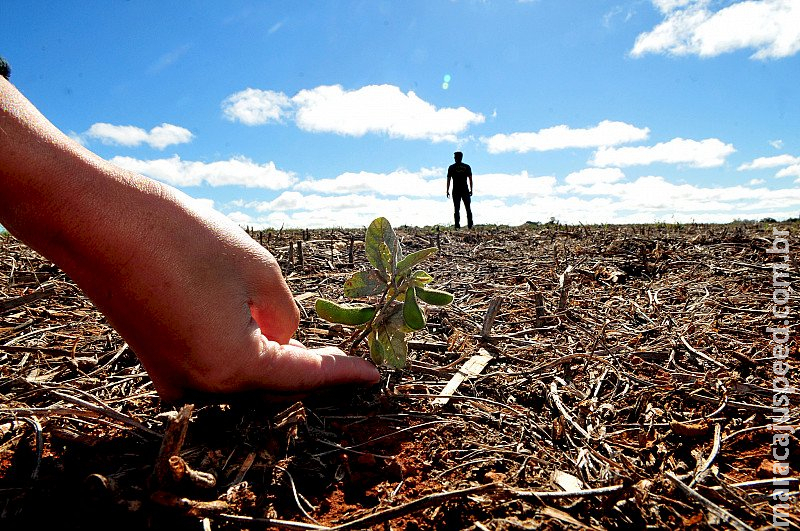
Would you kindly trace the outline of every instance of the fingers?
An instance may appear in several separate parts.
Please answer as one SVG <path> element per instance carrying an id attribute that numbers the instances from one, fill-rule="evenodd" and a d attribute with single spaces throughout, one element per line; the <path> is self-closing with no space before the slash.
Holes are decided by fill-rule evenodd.
<path id="1" fill-rule="evenodd" d="M 257 362 L 251 369 L 250 378 L 254 387 L 269 391 L 283 392 L 290 391 L 309 391 L 344 384 L 358 384 L 367 385 L 377 383 L 380 379 L 380 375 L 374 364 L 357 356 L 347 356 L 339 348 L 327 347 L 316 349 L 307 349 L 294 342 L 282 345 L 264 338 L 262 342 L 262 352 Z"/>
<path id="2" fill-rule="evenodd" d="M 251 314 L 263 334 L 267 338 L 280 344 L 287 344 L 297 329 L 299 324 L 300 314 L 299 310 L 276 262 L 270 258 L 266 263 L 260 264 L 254 280 L 249 302 Z"/>

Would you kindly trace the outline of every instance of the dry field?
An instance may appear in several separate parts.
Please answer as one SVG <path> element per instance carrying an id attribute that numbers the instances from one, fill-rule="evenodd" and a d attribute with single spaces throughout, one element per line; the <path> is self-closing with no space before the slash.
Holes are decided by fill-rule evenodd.
<path id="1" fill-rule="evenodd" d="M 406 252 L 437 244 L 441 250 L 422 264 L 440 287 L 456 294 L 451 307 L 429 308 L 427 328 L 410 336 L 410 366 L 403 370 L 384 369 L 381 383 L 373 388 L 339 389 L 295 403 L 265 404 L 249 399 L 224 404 L 162 405 L 134 354 L 63 272 L 9 236 L 0 240 L 0 529 L 252 529 L 516 530 L 525 529 L 758 529 L 772 524 L 773 365 L 770 326 L 781 326 L 772 314 L 772 224 L 739 223 L 727 225 L 569 226 L 480 227 L 467 231 L 397 228 Z M 304 315 L 296 337 L 309 346 L 349 344 L 353 330 L 319 320 L 313 309 L 316 297 L 338 298 L 348 275 L 367 266 L 360 230 L 254 232 L 279 260 Z M 800 448 L 796 436 L 789 436 L 789 520 L 799 529 Z M 778 224 L 790 229 L 792 312 L 797 313 L 799 224 Z M 790 381 L 799 388 L 796 357 L 797 329 L 793 328 Z M 800 394 L 791 392 L 788 424 L 797 426 Z"/>

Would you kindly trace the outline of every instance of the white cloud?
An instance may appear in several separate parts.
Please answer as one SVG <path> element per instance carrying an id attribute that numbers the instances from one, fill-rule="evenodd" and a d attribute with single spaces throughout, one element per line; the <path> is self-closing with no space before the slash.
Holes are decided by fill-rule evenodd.
<path id="1" fill-rule="evenodd" d="M 304 192 L 314 192 L 326 194 L 371 193 L 382 195 L 423 197 L 436 196 L 444 193 L 444 178 L 446 170 L 439 168 L 423 168 L 416 172 L 400 169 L 388 173 L 360 172 L 346 172 L 334 178 L 305 180 L 296 184 L 293 189 Z"/>
<path id="2" fill-rule="evenodd" d="M 800 157 L 797 157 L 786 154 L 767 157 L 759 157 L 750 162 L 741 164 L 737 169 L 741 171 L 746 170 L 762 169 L 786 166 L 798 163 L 800 163 Z"/>
<path id="3" fill-rule="evenodd" d="M 782 149 L 784 144 L 784 143 L 782 139 L 777 139 L 775 140 L 769 141 L 769 143 L 773 148 L 778 149 Z"/>
<path id="4" fill-rule="evenodd" d="M 695 0 L 652 0 L 653 4 L 663 13 L 668 13 L 678 8 L 687 6 L 695 2 Z"/>
<path id="5" fill-rule="evenodd" d="M 446 170 L 442 168 L 423 168 L 416 172 L 400 169 L 387 173 L 359 172 L 349 172 L 330 179 L 303 180 L 294 186 L 294 190 L 301 192 L 314 192 L 324 194 L 361 194 L 365 193 L 398 197 L 441 197 L 445 195 L 446 177 Z M 489 174 L 474 174 L 473 181 L 475 193 L 483 197 L 525 197 L 551 194 L 556 181 L 555 177 L 549 176 L 533 177 L 524 170 L 516 174 L 493 173 Z"/>
<path id="6" fill-rule="evenodd" d="M 656 144 L 652 146 L 626 147 L 600 147 L 589 162 L 592 166 L 616 166 L 621 167 L 637 165 L 646 165 L 659 162 L 677 164 L 687 164 L 691 166 L 703 168 L 720 166 L 725 163 L 725 158 L 736 150 L 733 146 L 714 138 L 705 139 L 700 141 L 680 138 L 676 138 L 669 141 Z"/>
<path id="7" fill-rule="evenodd" d="M 359 227 L 368 225 L 375 217 L 385 216 L 396 226 L 405 224 L 419 226 L 437 224 L 446 224 L 452 217 L 452 202 L 444 198 L 444 193 L 440 200 L 399 197 L 382 197 L 370 194 L 353 194 L 329 196 L 316 194 L 304 194 L 294 191 L 287 191 L 270 201 L 250 202 L 243 206 L 253 210 L 258 214 L 253 218 L 263 226 L 281 227 Z"/>
<path id="8" fill-rule="evenodd" d="M 148 132 L 141 128 L 134 126 L 115 125 L 107 123 L 95 123 L 83 134 L 88 137 L 99 140 L 105 144 L 110 144 L 126 146 L 135 146 L 140 145 L 146 142 L 148 138 Z"/>
<path id="9" fill-rule="evenodd" d="M 637 212 L 650 221 L 672 217 L 684 219 L 731 221 L 738 217 L 760 219 L 777 210 L 796 208 L 800 202 L 800 190 L 769 190 L 765 188 L 751 188 L 746 186 L 706 187 L 686 183 L 678 184 L 670 182 L 661 176 L 644 176 L 628 182 L 596 182 L 581 186 L 566 187 L 559 191 L 570 191 L 578 196 L 604 196 L 612 201 L 613 212 Z M 609 212 L 601 214 L 608 220 Z"/>
<path id="10" fill-rule="evenodd" d="M 580 187 L 581 186 L 589 186 L 601 183 L 613 183 L 621 180 L 625 178 L 624 173 L 618 168 L 587 168 L 568 174 L 565 178 L 565 182 L 569 185 Z"/>
<path id="11" fill-rule="evenodd" d="M 278 169 L 273 162 L 258 164 L 245 157 L 239 157 L 208 163 L 197 161 L 185 161 L 175 154 L 172 158 L 145 160 L 118 156 L 111 159 L 112 163 L 124 168 L 176 186 L 198 186 L 205 183 L 211 186 L 234 185 L 275 190 L 287 188 L 295 182 L 294 174 Z"/>
<path id="12" fill-rule="evenodd" d="M 428 139 L 434 141 L 457 141 L 456 135 L 464 131 L 471 124 L 485 121 L 484 115 L 470 111 L 464 107 L 439 109 L 418 97 L 412 90 L 404 94 L 398 87 L 390 85 L 371 85 L 347 92 L 339 84 L 301 91 L 291 99 L 296 106 L 296 124 L 302 129 L 315 132 L 330 132 L 353 136 L 362 136 L 367 133 L 382 133 L 394 137 L 408 139 Z"/>
<path id="13" fill-rule="evenodd" d="M 660 176 L 644 176 L 631 181 L 619 181 L 616 173 L 596 174 L 594 180 L 590 178 L 591 172 L 574 172 L 570 185 L 539 195 L 498 197 L 479 194 L 477 190 L 472 202 L 476 223 L 494 223 L 516 225 L 529 221 L 545 221 L 552 217 L 568 223 L 622 223 L 666 221 L 728 222 L 738 219 L 784 218 L 795 215 L 800 204 L 800 189 L 792 188 L 778 190 L 749 186 L 710 187 L 685 183 L 675 184 Z M 363 227 L 376 217 L 385 216 L 395 225 L 421 226 L 452 223 L 452 203 L 443 197 L 433 198 L 386 197 L 370 193 L 337 195 L 307 194 L 295 190 L 284 192 L 271 201 L 241 201 L 235 219 L 247 219 L 246 223 L 258 227 Z"/>
<path id="14" fill-rule="evenodd" d="M 524 170 L 517 174 L 475 174 L 474 179 L 474 193 L 481 197 L 514 198 L 523 198 L 542 197 L 552 195 L 557 179 L 553 176 L 530 176 L 528 172 Z"/>
<path id="15" fill-rule="evenodd" d="M 159 149 L 163 149 L 168 146 L 176 144 L 187 143 L 191 141 L 194 135 L 188 130 L 184 128 L 170 124 L 165 123 L 161 125 L 153 128 L 149 131 L 149 136 L 147 143 L 153 147 Z"/>
<path id="16" fill-rule="evenodd" d="M 242 225 L 249 224 L 253 222 L 253 217 L 245 213 L 238 211 L 227 213 L 227 217 L 237 224 Z"/>
<path id="17" fill-rule="evenodd" d="M 120 145 L 130 147 L 147 144 L 156 149 L 163 149 L 171 145 L 186 143 L 190 142 L 194 135 L 187 129 L 171 124 L 165 123 L 152 128 L 149 132 L 139 127 L 128 125 L 115 125 L 101 122 L 93 124 L 82 136 L 88 138 L 96 139 L 107 145 Z"/>
<path id="18" fill-rule="evenodd" d="M 369 133 L 386 135 L 397 138 L 456 142 L 458 134 L 466 130 L 471 124 L 484 122 L 485 118 L 482 114 L 472 112 L 464 107 L 452 108 L 438 108 L 420 98 L 412 91 L 404 93 L 394 85 L 371 85 L 348 91 L 337 85 L 331 85 L 302 90 L 290 98 L 283 93 L 249 88 L 225 98 L 222 105 L 225 116 L 232 121 L 240 121 L 248 125 L 259 125 L 291 116 L 300 129 L 313 132 L 326 132 L 352 136 L 362 136 Z"/>
<path id="19" fill-rule="evenodd" d="M 766 181 L 763 179 L 755 178 L 748 181 L 748 184 L 753 185 L 760 185 L 765 183 Z"/>
<path id="20" fill-rule="evenodd" d="M 239 121 L 249 126 L 262 125 L 271 122 L 281 122 L 291 108 L 291 103 L 288 97 L 280 92 L 248 88 L 242 91 L 235 93 L 226 98 L 222 103 L 223 114 L 229 121 Z"/>
<path id="21" fill-rule="evenodd" d="M 573 129 L 566 125 L 559 125 L 539 130 L 538 132 L 517 132 L 509 134 L 497 134 L 490 137 L 481 139 L 487 146 L 487 150 L 491 153 L 542 151 L 572 148 L 582 148 L 604 146 L 612 146 L 646 139 L 650 132 L 649 128 L 639 128 L 624 122 L 604 120 L 594 127 Z"/>
<path id="22" fill-rule="evenodd" d="M 779 171 L 776 175 L 776 177 L 800 177 L 800 163 L 796 163 L 783 169 Z"/>
<path id="23" fill-rule="evenodd" d="M 630 55 L 637 57 L 649 53 L 666 53 L 674 55 L 697 55 L 703 57 L 711 57 L 742 49 L 754 49 L 751 59 L 773 59 L 791 56 L 800 51 L 800 3 L 796 0 L 748 0 L 735 2 L 717 11 L 710 11 L 711 0 L 653 0 L 654 4 L 666 18 L 649 32 L 639 34 Z"/>
<path id="24" fill-rule="evenodd" d="M 190 205 L 196 210 L 209 216 L 213 211 L 217 216 L 218 214 L 215 208 L 215 200 L 208 198 L 196 198 L 185 195 L 183 196 Z"/>

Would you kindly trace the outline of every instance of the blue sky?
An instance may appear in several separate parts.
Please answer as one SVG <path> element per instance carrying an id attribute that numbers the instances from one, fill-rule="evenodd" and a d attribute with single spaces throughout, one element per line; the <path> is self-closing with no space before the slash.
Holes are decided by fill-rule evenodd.
<path id="1" fill-rule="evenodd" d="M 12 82 L 58 127 L 107 160 L 168 183 L 244 225 L 259 227 L 361 227 L 383 214 L 395 225 L 452 224 L 452 207 L 445 195 L 445 174 L 455 149 L 474 170 L 473 208 L 476 223 L 518 224 L 555 218 L 567 223 L 686 222 L 727 222 L 736 219 L 785 218 L 800 215 L 800 0 L 573 0 L 487 0 L 349 1 L 39 2 L 3 0 L 0 52 L 12 66 Z"/>

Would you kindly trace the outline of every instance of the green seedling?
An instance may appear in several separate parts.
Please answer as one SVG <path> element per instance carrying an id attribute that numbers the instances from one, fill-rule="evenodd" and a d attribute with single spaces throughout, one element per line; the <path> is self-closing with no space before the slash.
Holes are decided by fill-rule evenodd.
<path id="1" fill-rule="evenodd" d="M 436 251 L 435 246 L 404 255 L 399 241 L 388 220 L 382 217 L 374 220 L 367 229 L 365 240 L 365 251 L 372 269 L 355 273 L 344 284 L 344 296 L 354 299 L 368 299 L 369 303 L 341 304 L 322 298 L 317 299 L 315 306 L 318 315 L 327 321 L 355 327 L 359 332 L 351 347 L 352 352 L 362 340 L 367 339 L 371 358 L 377 365 L 387 364 L 396 368 L 405 367 L 408 350 L 406 335 L 426 327 L 426 315 L 420 301 L 430 305 L 445 306 L 453 301 L 453 294 L 428 287 L 433 280 L 430 274 L 415 268 L 418 264 Z"/>

